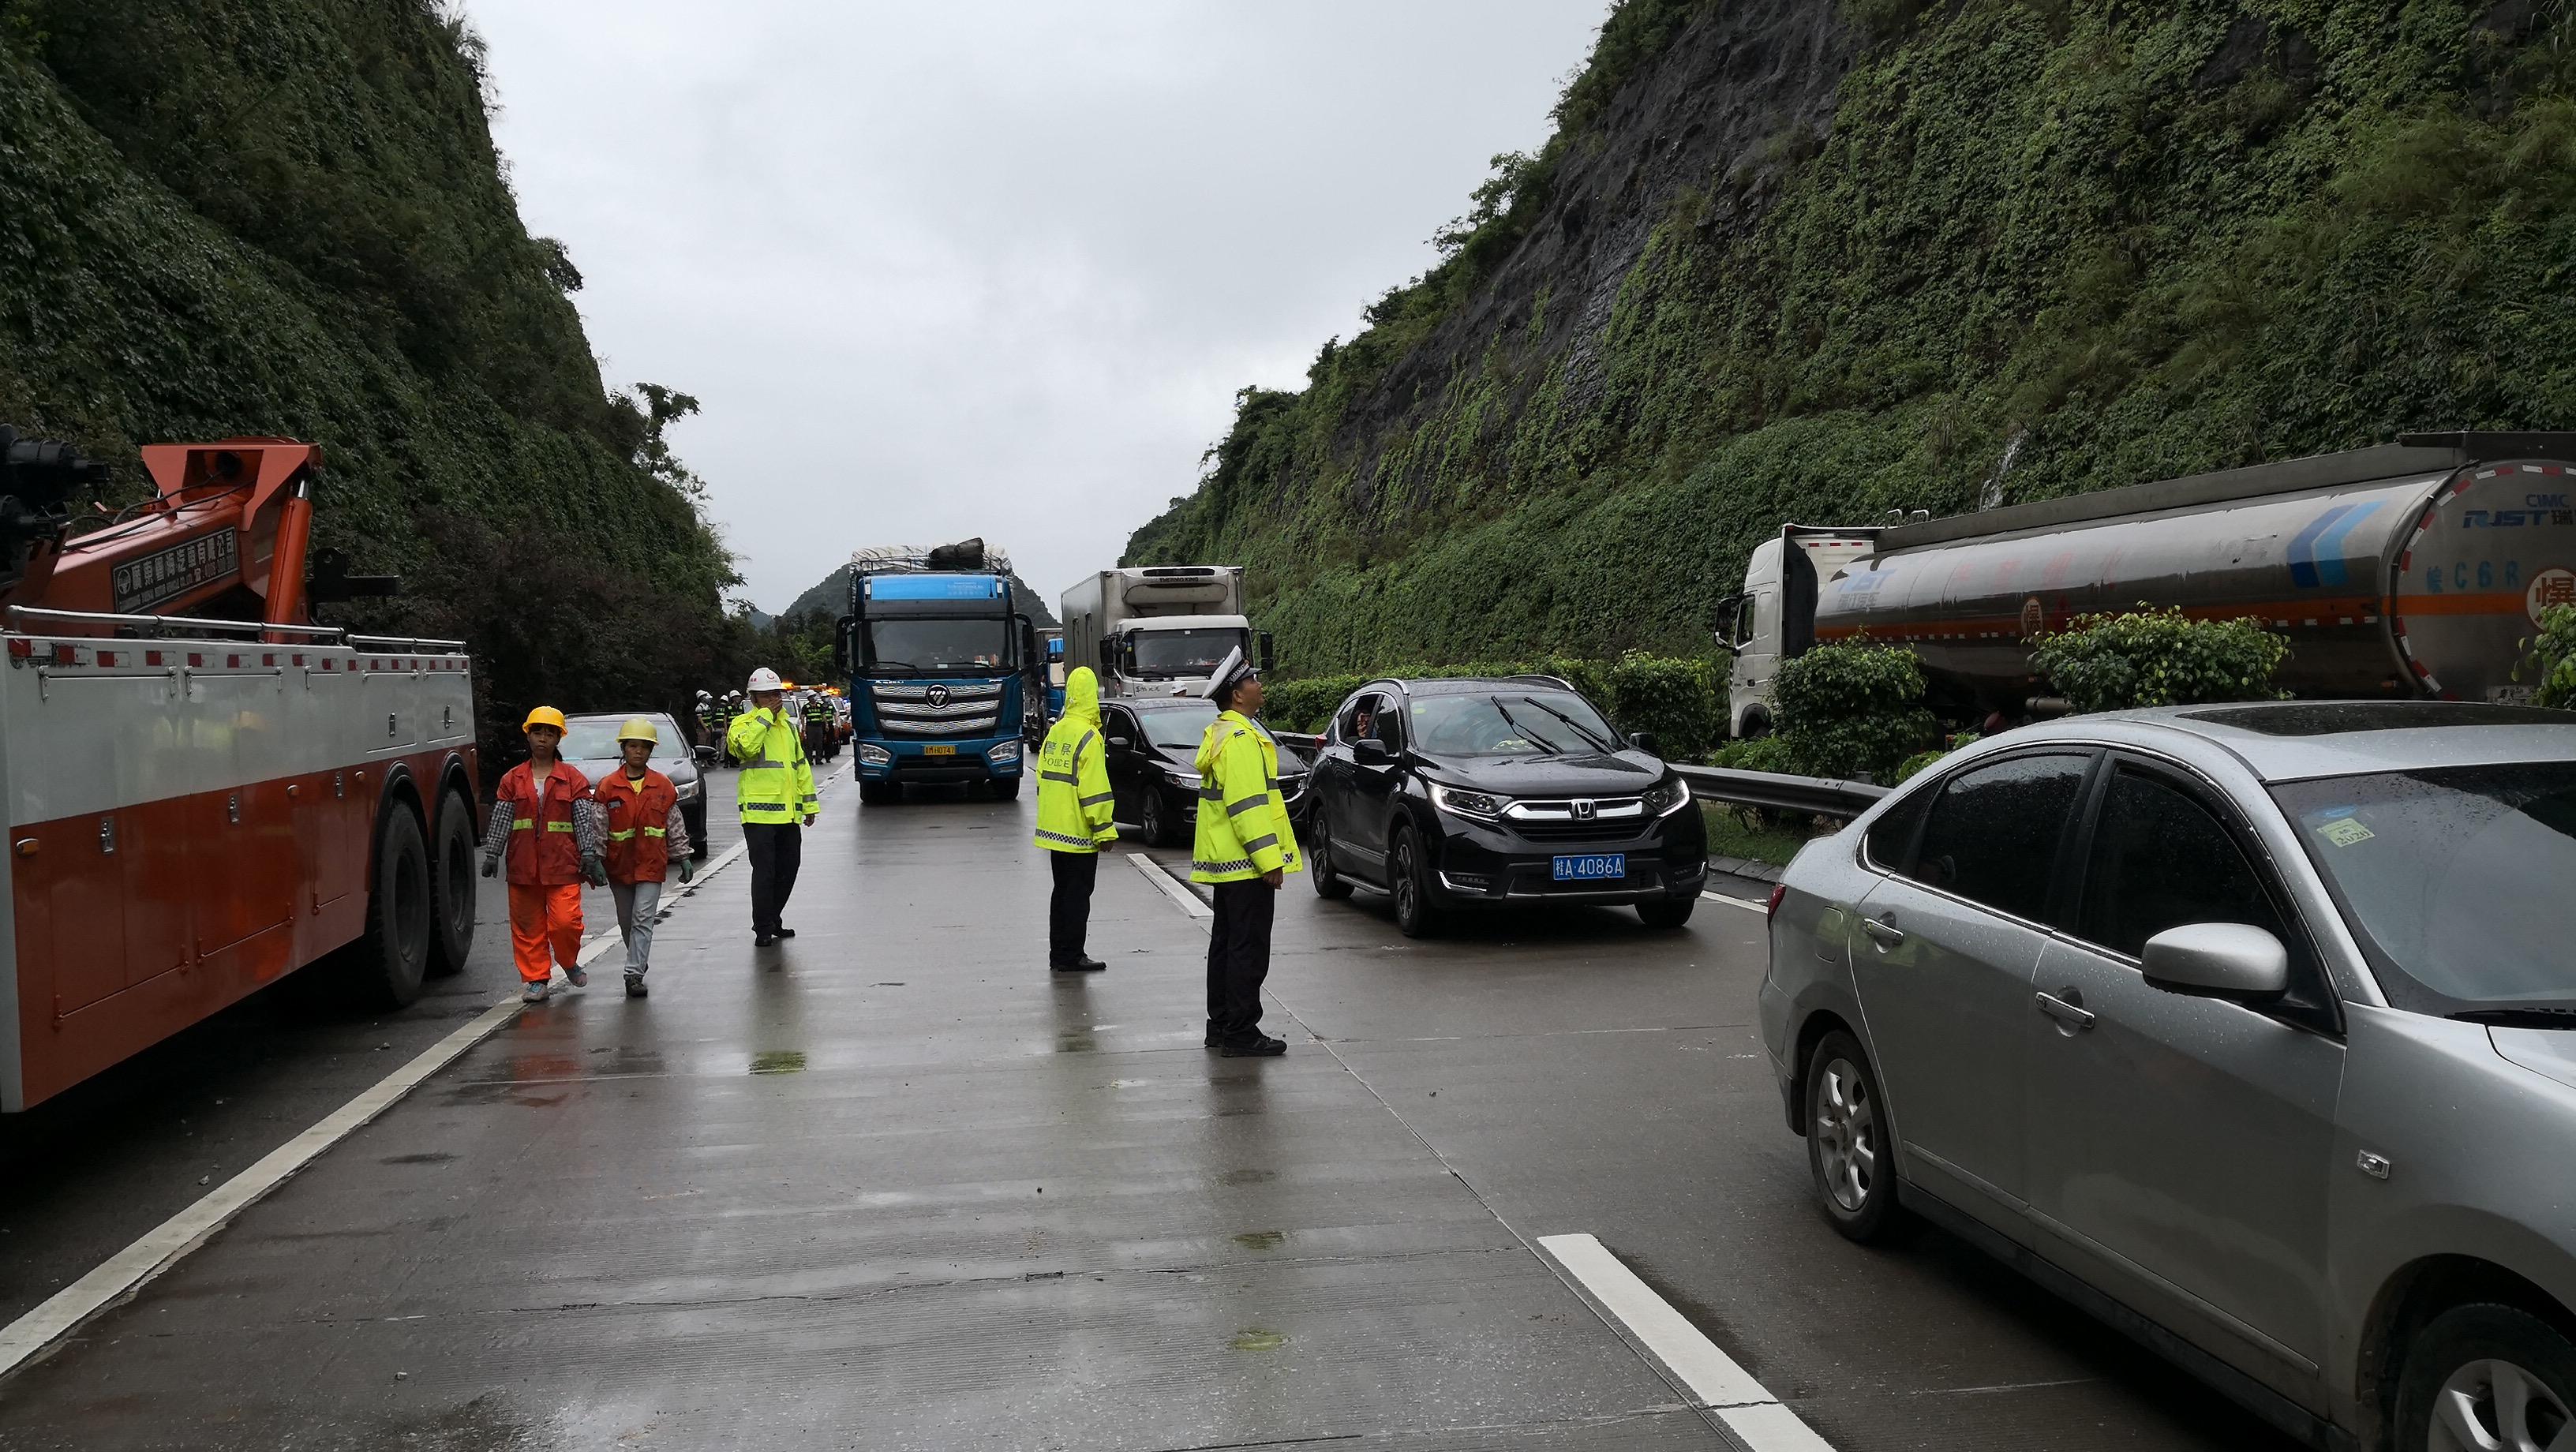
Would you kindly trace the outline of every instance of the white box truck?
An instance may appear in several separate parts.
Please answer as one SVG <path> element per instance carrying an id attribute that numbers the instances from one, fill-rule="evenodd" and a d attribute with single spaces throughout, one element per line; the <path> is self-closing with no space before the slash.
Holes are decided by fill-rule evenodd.
<path id="1" fill-rule="evenodd" d="M 1112 569 L 1090 574 L 1065 591 L 1060 600 L 1065 670 L 1088 666 L 1097 674 L 1104 696 L 1195 694 L 1230 650 L 1239 648 L 1267 670 L 1273 647 L 1268 633 L 1254 631 L 1243 613 L 1243 571 L 1241 566 L 1186 565 Z"/>

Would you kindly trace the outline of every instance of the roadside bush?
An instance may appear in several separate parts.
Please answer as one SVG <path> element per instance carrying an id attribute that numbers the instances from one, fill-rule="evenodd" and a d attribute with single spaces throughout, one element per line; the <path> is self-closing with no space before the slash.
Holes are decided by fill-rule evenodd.
<path id="1" fill-rule="evenodd" d="M 1938 739 L 1938 722 L 1924 705 L 1925 681 L 1917 657 L 1904 648 L 1857 643 L 1819 646 L 1782 665 L 1775 682 L 1775 700 L 1779 713 L 1778 734 L 1792 771 L 1811 776 L 1888 778 L 1906 759 Z"/>
<path id="2" fill-rule="evenodd" d="M 2168 705 L 2278 699 L 2286 694 L 2273 685 L 2273 677 L 2290 652 L 2289 641 L 2252 620 L 2200 621 L 2187 618 L 2177 606 L 2158 611 L 2142 604 L 2135 612 L 2078 616 L 2066 630 L 2037 636 L 2032 664 L 2079 713 Z"/>
<path id="3" fill-rule="evenodd" d="M 2576 707 L 2576 606 L 2553 606 L 2543 612 L 2539 636 L 2522 642 L 2532 652 L 2537 688 L 2533 704 L 2544 707 Z M 2522 672 L 2518 666 L 2515 678 L 2520 679 Z"/>
<path id="4" fill-rule="evenodd" d="M 1963 732 L 1950 737 L 1946 747 L 1920 752 L 1899 764 L 1889 784 L 1900 784 L 1949 755 L 1981 739 L 1981 733 Z"/>

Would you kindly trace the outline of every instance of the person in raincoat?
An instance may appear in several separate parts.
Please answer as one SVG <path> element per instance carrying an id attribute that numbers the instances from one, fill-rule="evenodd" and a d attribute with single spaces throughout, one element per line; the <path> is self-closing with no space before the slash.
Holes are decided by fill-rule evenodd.
<path id="1" fill-rule="evenodd" d="M 1201 778 L 1191 880 L 1212 885 L 1214 910 L 1208 961 L 1208 1008 L 1205 1043 L 1229 1057 L 1283 1055 L 1286 1044 L 1259 1031 L 1276 896 L 1286 874 L 1303 870 L 1279 781 L 1277 743 L 1256 720 L 1263 704 L 1262 684 L 1239 648 L 1230 652 L 1214 673 L 1205 694 L 1220 706 L 1220 715 L 1207 727 L 1194 761 Z"/>
<path id="2" fill-rule="evenodd" d="M 1049 967 L 1056 972 L 1100 971 L 1106 964 L 1085 954 L 1088 915 L 1100 849 L 1116 839 L 1112 791 L 1106 770 L 1097 678 L 1089 668 L 1076 668 L 1067 679 L 1065 711 L 1047 732 L 1039 753 L 1036 845 L 1049 853 L 1052 879 L 1049 919 Z"/>

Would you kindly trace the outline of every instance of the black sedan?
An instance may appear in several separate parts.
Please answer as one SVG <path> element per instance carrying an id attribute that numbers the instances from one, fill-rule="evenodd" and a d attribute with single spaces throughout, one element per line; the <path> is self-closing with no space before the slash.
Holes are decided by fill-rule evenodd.
<path id="1" fill-rule="evenodd" d="M 1194 697 L 1105 699 L 1102 708 L 1107 744 L 1106 763 L 1115 799 L 1115 820 L 1137 827 L 1148 846 L 1180 845 L 1192 831 L 1201 781 L 1193 763 L 1206 729 L 1219 713 L 1212 702 Z M 1302 821 L 1311 763 L 1306 754 L 1283 744 L 1279 748 L 1281 788 L 1293 821 Z"/>
<path id="2" fill-rule="evenodd" d="M 1633 906 L 1648 927 L 1677 929 L 1691 917 L 1706 870 L 1706 828 L 1687 787 L 1654 753 L 1647 737 L 1622 739 L 1597 709 L 1567 683 L 1548 677 L 1375 681 L 1348 696 L 1336 713 L 1315 766 L 1310 819 L 1302 829 L 1309 877 L 1324 898 L 1345 897 L 1357 883 L 1390 892 L 1401 932 L 1422 937 L 1452 908 L 1542 901 Z"/>
<path id="3" fill-rule="evenodd" d="M 655 712 L 590 714 L 571 716 L 558 753 L 594 783 L 622 766 L 622 750 L 616 735 L 625 722 L 640 716 L 653 723 L 660 738 L 649 764 L 672 781 L 692 842 L 694 858 L 705 859 L 709 854 L 705 784 L 689 738 L 669 714 Z"/>

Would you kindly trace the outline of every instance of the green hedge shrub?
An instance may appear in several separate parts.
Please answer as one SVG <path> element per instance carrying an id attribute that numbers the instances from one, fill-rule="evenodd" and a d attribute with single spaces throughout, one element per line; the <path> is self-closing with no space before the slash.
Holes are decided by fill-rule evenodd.
<path id="1" fill-rule="evenodd" d="M 1791 771 L 1821 777 L 1887 779 L 1903 761 L 1938 740 L 1938 722 L 1924 704 L 1925 680 L 1917 657 L 1905 648 L 1856 643 L 1819 646 L 1783 664 L 1774 682 L 1779 734 Z"/>
<path id="2" fill-rule="evenodd" d="M 2534 705 L 2558 708 L 2576 707 L 2576 606 L 2553 606 L 2543 612 L 2539 636 L 2523 642 L 2532 652 L 2537 686 Z M 2519 680 L 2523 673 L 2518 667 L 2515 676 Z"/>
<path id="3" fill-rule="evenodd" d="M 2079 713 L 2181 704 L 2278 699 L 2286 695 L 2273 684 L 2273 677 L 2290 652 L 2289 641 L 2252 620 L 2209 621 L 2188 619 L 2177 606 L 2155 611 L 2142 603 L 2135 612 L 2078 616 L 2066 630 L 2037 636 L 2032 664 Z"/>

